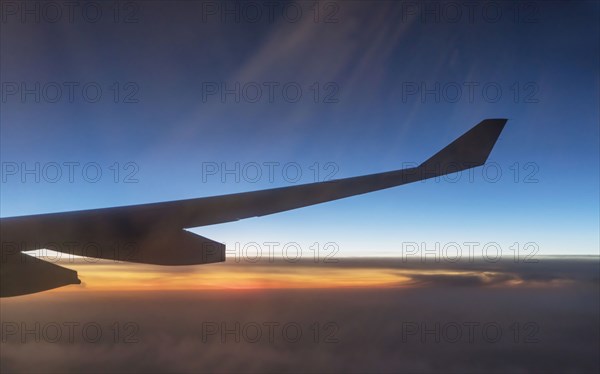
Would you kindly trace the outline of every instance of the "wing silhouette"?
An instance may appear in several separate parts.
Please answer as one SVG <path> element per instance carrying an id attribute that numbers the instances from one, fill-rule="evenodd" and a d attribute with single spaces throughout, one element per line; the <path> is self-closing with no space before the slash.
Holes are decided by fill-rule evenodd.
<path id="1" fill-rule="evenodd" d="M 2 243 L 2 254 L 0 274 L 0 297 L 12 296 L 36 292 L 79 282 L 75 272 L 52 264 L 42 265 L 21 252 L 31 250 L 45 248 L 72 255 L 114 260 L 163 265 L 180 265 L 203 264 L 225 261 L 225 245 L 184 230 L 190 228 L 234 221 L 246 218 L 262 216 L 380 190 L 476 167 L 485 163 L 507 120 L 503 119 L 486 119 L 417 167 L 375 174 L 288 187 L 202 198 L 110 208 L 5 218 L 0 219 L 0 235 Z"/>

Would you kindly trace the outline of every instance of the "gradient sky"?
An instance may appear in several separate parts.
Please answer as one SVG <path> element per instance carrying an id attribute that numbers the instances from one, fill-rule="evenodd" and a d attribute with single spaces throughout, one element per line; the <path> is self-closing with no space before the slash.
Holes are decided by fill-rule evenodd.
<path id="1" fill-rule="evenodd" d="M 321 9 L 316 23 L 310 1 L 294 3 L 304 12 L 294 23 L 277 12 L 273 22 L 263 18 L 252 24 L 243 14 L 239 22 L 206 13 L 206 2 L 143 1 L 119 14 L 135 11 L 135 23 L 113 22 L 113 6 L 103 2 L 103 17 L 93 24 L 76 12 L 72 23 L 63 17 L 54 23 L 21 18 L 3 9 L 0 55 L 2 89 L 0 156 L 3 166 L 0 213 L 3 217 L 164 201 L 292 185 L 277 167 L 273 182 L 264 175 L 256 182 L 202 175 L 202 163 L 298 163 L 303 173 L 299 183 L 315 182 L 310 166 L 318 162 L 323 178 L 327 162 L 337 164 L 335 179 L 402 168 L 404 163 L 421 162 L 484 118 L 510 118 L 490 158 L 503 174 L 494 184 L 477 169 L 471 181 L 465 173 L 457 183 L 428 181 L 267 217 L 196 229 L 199 234 L 227 243 L 299 242 L 305 250 L 313 243 L 337 243 L 340 256 L 398 256 L 405 242 L 500 243 L 505 255 L 512 244 L 537 243 L 541 254 L 598 254 L 599 246 L 599 4 L 595 2 L 523 2 L 494 2 L 502 14 L 495 23 L 477 7 L 471 20 L 465 12 L 455 23 L 441 12 L 438 22 L 421 9 L 406 8 L 408 2 L 329 2 L 333 7 Z M 224 104 L 216 95 L 202 99 L 206 82 L 299 84 L 304 93 L 298 103 L 288 103 L 277 93 L 272 104 L 264 97 L 257 103 L 235 102 L 229 96 Z M 56 183 L 4 173 L 9 164 L 32 166 L 36 163 L 94 162 L 102 167 L 103 177 L 98 183 L 86 182 L 79 172 L 71 184 L 65 175 Z M 13 85 L 32 87 L 37 83 L 51 91 L 53 82 L 97 83 L 104 91 L 98 103 L 87 103 L 77 89 L 72 103 L 65 94 L 55 103 L 7 94 Z M 322 95 L 328 82 L 339 88 L 335 103 L 314 103 L 310 86 L 319 81 Z M 119 81 L 122 96 L 129 81 L 139 88 L 134 103 L 115 103 L 111 86 Z M 434 95 L 407 94 L 409 88 L 424 84 L 431 89 L 437 84 L 448 89 L 437 103 Z M 128 161 L 138 166 L 137 183 L 122 183 Z M 503 95 L 495 102 L 481 92 L 484 85 L 500 87 Z M 118 183 L 114 183 L 109 166 L 117 162 L 122 168 Z M 461 97 L 453 103 L 455 85 L 464 88 Z M 475 85 L 473 99 L 468 96 L 465 81 Z"/>

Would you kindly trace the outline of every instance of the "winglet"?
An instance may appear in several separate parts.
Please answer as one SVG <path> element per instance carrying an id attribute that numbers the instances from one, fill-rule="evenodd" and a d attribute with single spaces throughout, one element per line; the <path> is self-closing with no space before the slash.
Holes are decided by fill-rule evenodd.
<path id="1" fill-rule="evenodd" d="M 508 119 L 487 119 L 482 121 L 450 144 L 418 166 L 429 177 L 437 176 L 459 171 L 483 165 L 485 163 L 506 123 Z"/>

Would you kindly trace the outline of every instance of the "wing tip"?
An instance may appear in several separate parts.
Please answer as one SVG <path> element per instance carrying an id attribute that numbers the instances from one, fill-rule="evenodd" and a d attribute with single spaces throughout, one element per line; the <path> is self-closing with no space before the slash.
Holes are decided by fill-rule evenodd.
<path id="1" fill-rule="evenodd" d="M 447 174 L 451 172 L 459 171 L 482 165 L 486 162 L 508 120 L 507 118 L 491 118 L 483 120 L 454 141 L 421 164 L 420 168 L 427 171 L 429 177 Z"/>

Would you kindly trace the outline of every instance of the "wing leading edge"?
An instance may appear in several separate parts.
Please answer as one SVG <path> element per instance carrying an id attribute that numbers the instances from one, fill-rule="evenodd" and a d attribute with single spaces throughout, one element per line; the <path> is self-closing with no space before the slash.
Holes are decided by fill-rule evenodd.
<path id="1" fill-rule="evenodd" d="M 485 163 L 507 120 L 503 119 L 486 119 L 417 167 L 381 173 L 324 182 L 211 197 L 121 207 L 5 218 L 0 219 L 0 233 L 2 244 L 2 281 L 0 285 L 0 296 L 9 296 L 16 293 L 5 288 L 20 282 L 8 281 L 4 273 L 10 262 L 13 270 L 15 261 L 23 262 L 22 251 L 45 248 L 68 254 L 121 261 L 166 265 L 182 265 L 201 264 L 225 261 L 225 245 L 184 230 L 188 228 L 228 222 L 276 213 L 393 187 L 480 166 Z M 24 277 L 29 273 L 10 271 L 10 278 Z"/>

